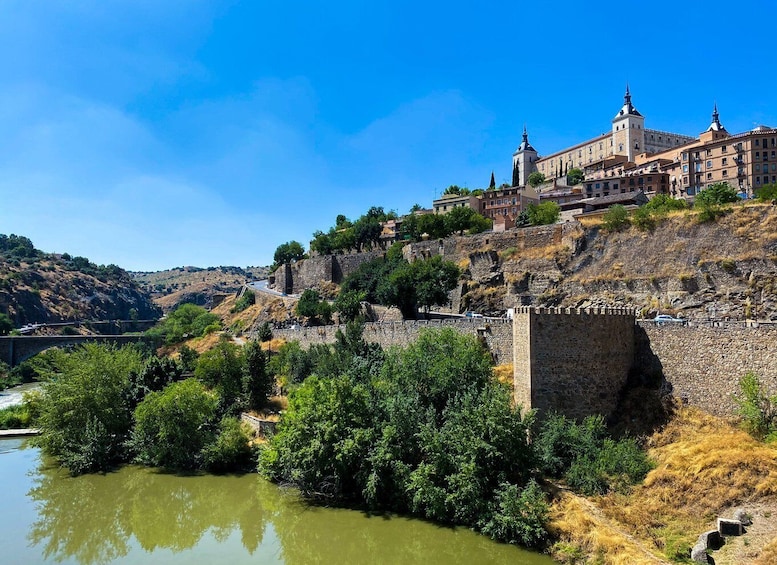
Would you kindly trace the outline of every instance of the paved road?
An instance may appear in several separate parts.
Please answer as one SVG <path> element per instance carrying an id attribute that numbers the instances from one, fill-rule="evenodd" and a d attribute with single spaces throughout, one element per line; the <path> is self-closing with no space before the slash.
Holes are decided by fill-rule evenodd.
<path id="1" fill-rule="evenodd" d="M 248 286 L 257 291 L 266 293 L 281 297 L 298 298 L 298 295 L 282 293 L 277 291 L 273 289 L 268 288 L 268 280 L 262 280 L 258 281 L 255 281 L 248 283 Z"/>

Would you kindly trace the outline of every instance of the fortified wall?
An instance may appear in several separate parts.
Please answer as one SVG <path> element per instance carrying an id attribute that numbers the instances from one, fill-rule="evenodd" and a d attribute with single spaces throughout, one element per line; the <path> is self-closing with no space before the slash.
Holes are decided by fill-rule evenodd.
<path id="1" fill-rule="evenodd" d="M 512 321 L 505 319 L 487 319 L 456 318 L 448 320 L 410 320 L 394 322 L 370 323 L 365 324 L 363 336 L 366 342 L 377 343 L 385 348 L 393 345 L 406 346 L 415 341 L 420 331 L 427 328 L 453 327 L 461 333 L 478 336 L 483 341 L 490 351 L 495 364 L 508 364 L 513 362 L 513 338 Z M 294 329 L 279 329 L 273 330 L 274 337 L 281 337 L 288 341 L 297 340 L 304 349 L 313 344 L 334 343 L 336 331 L 343 326 L 329 325 L 331 326 L 305 327 Z"/>
<path id="2" fill-rule="evenodd" d="M 611 415 L 617 405 L 619 394 L 625 385 L 634 360 L 635 342 L 635 314 L 631 309 L 573 309 L 520 307 L 514 314 L 513 334 L 514 350 L 514 391 L 516 402 L 526 408 L 557 411 L 571 418 L 580 419 L 593 414 Z"/>
<path id="3" fill-rule="evenodd" d="M 362 264 L 385 254 L 382 250 L 368 252 L 338 255 L 319 255 L 290 264 L 284 264 L 275 271 L 275 287 L 278 291 L 290 294 L 298 294 L 309 288 L 319 288 L 322 282 L 339 284 Z"/>
<path id="4" fill-rule="evenodd" d="M 639 322 L 636 328 L 636 344 L 635 367 L 648 375 L 663 376 L 665 387 L 675 396 L 692 405 L 719 416 L 729 416 L 736 413 L 737 407 L 735 396 L 739 391 L 739 379 L 749 372 L 755 373 L 769 396 L 777 394 L 777 325 L 760 323 L 734 322 L 694 323 L 688 326 L 667 324 L 661 325 L 646 321 Z"/>

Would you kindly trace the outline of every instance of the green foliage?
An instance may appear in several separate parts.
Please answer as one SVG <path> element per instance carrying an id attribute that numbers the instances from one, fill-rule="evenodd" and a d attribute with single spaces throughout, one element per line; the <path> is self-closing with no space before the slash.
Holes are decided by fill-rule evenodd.
<path id="1" fill-rule="evenodd" d="M 530 173 L 527 179 L 527 182 L 530 186 L 535 188 L 545 182 L 546 178 L 544 174 L 536 171 L 531 173 Z"/>
<path id="2" fill-rule="evenodd" d="M 353 501 L 373 510 L 407 511 L 443 522 L 477 527 L 498 539 L 536 545 L 544 539 L 547 512 L 542 491 L 529 481 L 534 462 L 527 435 L 532 419 L 511 406 L 510 393 L 492 379 L 490 357 L 476 338 L 447 329 L 423 332 L 417 342 L 404 349 L 392 349 L 385 358 L 373 354 L 361 338 L 359 326 L 353 326 L 329 352 L 328 364 L 335 358 L 340 365 L 333 371 L 318 370 L 290 394 L 289 405 L 270 444 L 261 451 L 259 471 L 273 480 L 294 483 L 307 495 L 338 501 Z M 326 357 L 318 351 L 319 368 Z"/>
<path id="3" fill-rule="evenodd" d="M 0 336 L 4 336 L 9 334 L 15 327 L 13 322 L 7 314 L 0 312 Z"/>
<path id="4" fill-rule="evenodd" d="M 225 338 L 220 340 L 215 347 L 203 353 L 199 356 L 195 370 L 195 377 L 218 392 L 219 408 L 221 413 L 238 413 L 243 405 L 242 401 L 244 368 L 244 361 L 239 347 L 233 342 Z"/>
<path id="5" fill-rule="evenodd" d="M 451 185 L 447 187 L 443 193 L 443 195 L 470 195 L 470 190 L 466 188 L 459 187 L 458 185 Z"/>
<path id="6" fill-rule="evenodd" d="M 156 326 L 145 333 L 150 337 L 159 339 L 169 346 L 193 337 L 200 337 L 220 327 L 220 318 L 201 307 L 193 304 L 183 304 L 169 314 Z"/>
<path id="7" fill-rule="evenodd" d="M 146 363 L 140 372 L 133 372 L 130 376 L 129 394 L 131 401 L 132 410 L 148 393 L 163 390 L 167 385 L 180 379 L 183 371 L 183 367 L 173 360 L 169 358 L 163 358 L 151 357 Z"/>
<path id="8" fill-rule="evenodd" d="M 249 409 L 259 409 L 265 405 L 269 397 L 273 394 L 275 386 L 275 379 L 267 372 L 267 358 L 258 341 L 249 341 L 243 348 L 243 364 L 242 391 L 244 395 Z"/>
<path id="9" fill-rule="evenodd" d="M 653 229 L 656 224 L 656 215 L 648 208 L 647 204 L 638 208 L 633 212 L 631 219 L 631 223 L 641 231 L 648 231 Z"/>
<path id="10" fill-rule="evenodd" d="M 725 181 L 709 186 L 696 195 L 694 202 L 694 206 L 703 208 L 707 207 L 720 205 L 739 201 L 739 197 L 736 190 L 728 185 Z"/>
<path id="11" fill-rule="evenodd" d="M 419 259 L 412 263 L 402 262 L 389 274 L 387 280 L 378 289 L 377 296 L 379 303 L 389 306 L 397 306 L 405 319 L 415 319 L 418 307 L 422 306 L 427 312 L 432 305 L 445 305 L 448 301 L 448 293 L 456 286 L 460 272 L 458 268 L 453 262 L 443 260 L 440 255 L 425 259 Z"/>
<path id="12" fill-rule="evenodd" d="M 241 312 L 245 310 L 249 307 L 255 304 L 255 293 L 247 289 L 242 295 L 235 303 L 231 310 L 231 313 L 236 313 Z"/>
<path id="13" fill-rule="evenodd" d="M 255 454 L 250 444 L 251 435 L 245 424 L 235 417 L 225 417 L 220 422 L 217 435 L 215 440 L 205 445 L 202 451 L 202 462 L 205 469 L 215 473 L 222 473 L 238 471 L 247 472 L 255 466 Z"/>
<path id="14" fill-rule="evenodd" d="M 108 469 L 124 459 L 123 444 L 128 436 L 132 423 L 130 385 L 131 375 L 142 370 L 144 363 L 141 354 L 133 347 L 114 348 L 95 344 L 88 344 L 68 354 L 57 352 L 57 373 L 47 382 L 43 384 L 43 394 L 40 404 L 40 443 L 45 450 L 59 459 L 62 464 L 75 474 Z"/>
<path id="15" fill-rule="evenodd" d="M 664 194 L 657 194 L 641 207 L 658 216 L 663 215 L 671 211 L 683 210 L 688 208 L 687 202 L 683 199 L 676 199 Z"/>
<path id="16" fill-rule="evenodd" d="M 619 231 L 629 226 L 629 216 L 628 212 L 624 206 L 619 204 L 611 205 L 603 216 L 603 227 L 609 231 Z"/>
<path id="17" fill-rule="evenodd" d="M 777 183 L 773 183 L 769 184 L 766 184 L 761 187 L 755 191 L 755 195 L 758 200 L 763 202 L 767 202 L 777 200 Z"/>
<path id="18" fill-rule="evenodd" d="M 152 392 L 138 405 L 134 412 L 135 424 L 129 444 L 135 453 L 136 460 L 144 464 L 174 469 L 194 469 L 200 466 L 202 459 L 201 451 L 216 438 L 213 422 L 216 415 L 217 401 L 216 395 L 206 389 L 198 380 L 190 378 L 170 385 L 160 392 Z"/>
<path id="19" fill-rule="evenodd" d="M 18 429 L 31 427 L 32 418 L 29 410 L 24 404 L 19 404 L 0 409 L 0 429 Z"/>
<path id="20" fill-rule="evenodd" d="M 742 426 L 749 433 L 760 439 L 777 440 L 777 394 L 769 396 L 764 389 L 757 375 L 750 371 L 739 380 L 739 393 L 736 397 L 739 415 L 742 420 Z"/>
<path id="21" fill-rule="evenodd" d="M 585 174 L 581 169 L 577 168 L 573 168 L 568 170 L 567 177 L 567 183 L 571 186 L 579 184 L 583 182 L 585 178 Z"/>
<path id="22" fill-rule="evenodd" d="M 283 386 L 301 382 L 310 375 L 312 369 L 310 360 L 308 356 L 301 348 L 298 341 L 291 341 L 282 345 L 277 352 L 270 360 L 268 364 L 268 368 L 271 374 L 275 376 Z"/>
<path id="23" fill-rule="evenodd" d="M 347 291 L 341 291 L 338 295 L 334 303 L 334 308 L 340 315 L 341 322 L 348 322 L 356 320 L 359 316 L 361 312 L 361 302 L 364 301 L 367 295 L 365 291 L 352 290 Z"/>
<path id="24" fill-rule="evenodd" d="M 496 492 L 494 508 L 488 520 L 481 527 L 483 532 L 491 537 L 500 541 L 531 547 L 541 547 L 548 537 L 548 533 L 545 527 L 549 518 L 549 507 L 544 494 L 536 481 L 531 479 L 525 488 L 521 489 L 516 485 L 504 482 Z"/>
<path id="25" fill-rule="evenodd" d="M 564 477 L 572 489 L 587 495 L 603 494 L 610 490 L 620 490 L 643 479 L 651 467 L 650 461 L 634 440 L 630 438 L 615 441 L 609 437 L 602 416 L 589 416 L 579 424 L 558 414 L 549 414 L 543 422 L 534 442 L 535 449 L 541 470 L 547 475 L 557 478 Z"/>
<path id="26" fill-rule="evenodd" d="M 196 350 L 185 345 L 182 345 L 179 350 L 179 360 L 184 371 L 191 372 L 195 370 L 199 354 Z"/>
<path id="27" fill-rule="evenodd" d="M 352 222 L 342 215 L 338 215 L 336 225 L 331 228 L 328 233 L 317 231 L 313 234 L 314 239 L 311 243 L 311 249 L 321 254 L 329 254 L 353 249 L 357 251 L 370 250 L 379 243 L 382 230 L 382 223 L 398 217 L 393 211 L 385 212 L 382 207 L 371 207 L 364 215 Z"/>
<path id="28" fill-rule="evenodd" d="M 305 257 L 304 249 L 299 242 L 293 240 L 282 244 L 277 247 L 274 253 L 274 266 L 276 267 L 283 264 L 295 262 Z"/>
<path id="29" fill-rule="evenodd" d="M 273 339 L 273 335 L 272 330 L 269 322 L 265 320 L 260 326 L 257 332 L 257 337 L 260 342 L 267 342 Z"/>
<path id="30" fill-rule="evenodd" d="M 532 226 L 553 224 L 557 222 L 560 216 L 560 206 L 555 202 L 551 201 L 547 201 L 539 204 L 530 204 L 527 210 L 529 222 Z"/>
<path id="31" fill-rule="evenodd" d="M 8 235 L 0 234 L 0 255 L 10 259 L 21 259 L 23 260 L 34 259 L 40 256 L 41 252 L 35 248 L 32 242 L 29 238 L 12 234 Z"/>
<path id="32" fill-rule="evenodd" d="M 330 305 L 327 301 L 322 299 L 319 293 L 313 289 L 305 289 L 295 307 L 295 313 L 299 316 L 310 318 L 314 322 L 321 322 L 325 324 L 330 323 L 332 310 Z"/>

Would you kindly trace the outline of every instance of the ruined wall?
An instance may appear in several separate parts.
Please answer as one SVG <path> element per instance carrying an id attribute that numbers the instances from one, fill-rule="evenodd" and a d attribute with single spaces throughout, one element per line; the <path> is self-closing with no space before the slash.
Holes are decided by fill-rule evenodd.
<path id="1" fill-rule="evenodd" d="M 635 366 L 646 374 L 664 375 L 666 385 L 673 395 L 716 415 L 723 416 L 735 415 L 737 407 L 733 397 L 738 393 L 738 380 L 748 372 L 755 372 L 770 395 L 777 394 L 777 325 L 769 324 L 750 325 L 744 322 L 717 322 L 713 324 L 693 323 L 689 325 L 658 325 L 652 322 L 641 322 L 637 325 Z"/>
<path id="2" fill-rule="evenodd" d="M 406 346 L 415 341 L 420 331 L 426 328 L 452 327 L 460 332 L 481 337 L 490 351 L 495 364 L 507 364 L 512 362 L 512 324 L 510 320 L 502 319 L 478 319 L 461 318 L 449 320 L 422 320 L 379 323 L 366 323 L 363 336 L 366 341 L 377 343 L 386 348 L 393 345 Z M 317 343 L 333 343 L 335 334 L 339 326 L 321 326 L 317 327 L 302 327 L 298 329 L 273 329 L 273 335 L 290 341 L 297 340 L 305 348 Z"/>
<path id="3" fill-rule="evenodd" d="M 285 264 L 276 270 L 274 289 L 291 294 L 299 294 L 309 288 L 319 288 L 322 283 L 332 283 L 340 284 L 342 280 L 355 270 L 362 264 L 385 254 L 382 250 L 369 252 L 340 255 L 317 255 L 310 258 L 298 261 L 292 264 Z"/>
<path id="4" fill-rule="evenodd" d="M 625 309 L 572 309 L 520 307 L 514 314 L 514 375 L 515 397 L 524 407 L 541 410 L 555 410 L 569 417 L 580 419 L 592 414 L 601 414 L 608 416 L 615 410 L 620 392 L 625 384 L 634 359 L 635 343 L 634 335 L 635 319 L 633 311 Z"/>

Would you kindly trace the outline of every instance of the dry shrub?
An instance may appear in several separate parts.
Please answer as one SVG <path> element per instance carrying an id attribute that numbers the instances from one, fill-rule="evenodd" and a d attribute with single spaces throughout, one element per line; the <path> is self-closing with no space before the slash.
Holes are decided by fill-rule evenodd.
<path id="1" fill-rule="evenodd" d="M 505 364 L 498 365 L 493 368 L 493 372 L 496 379 L 501 383 L 508 385 L 512 391 L 513 383 L 513 378 L 514 372 L 513 363 Z"/>
<path id="2" fill-rule="evenodd" d="M 773 540 L 764 547 L 760 555 L 753 563 L 753 565 L 774 565 L 777 561 L 777 539 Z"/>
<path id="3" fill-rule="evenodd" d="M 457 262 L 457 265 L 462 272 L 467 270 L 470 266 L 471 263 L 469 257 L 464 257 Z"/>
<path id="4" fill-rule="evenodd" d="M 283 338 L 277 338 L 273 337 L 270 341 L 262 343 L 261 346 L 263 350 L 275 353 L 280 349 L 280 347 L 286 343 L 286 340 Z"/>

